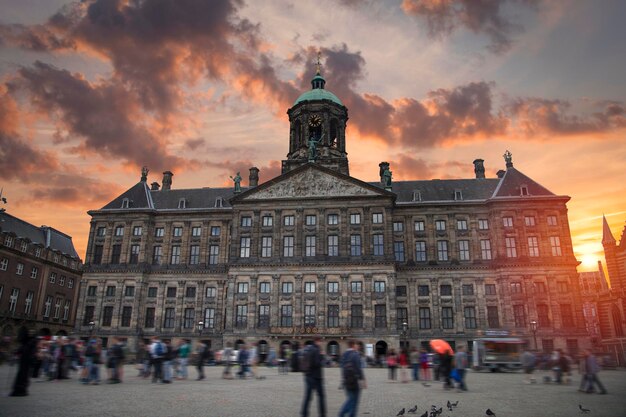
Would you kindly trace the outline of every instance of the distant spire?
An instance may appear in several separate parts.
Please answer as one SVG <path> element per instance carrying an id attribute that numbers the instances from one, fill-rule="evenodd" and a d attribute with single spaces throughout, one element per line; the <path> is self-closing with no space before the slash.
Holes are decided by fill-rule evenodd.
<path id="1" fill-rule="evenodd" d="M 325 80 L 321 74 L 321 51 L 318 51 L 317 55 L 316 70 L 316 74 L 311 81 L 312 87 L 312 89 L 324 89 L 325 84 Z"/>
<path id="2" fill-rule="evenodd" d="M 320 63 L 321 55 L 321 51 L 318 51 L 317 56 L 316 71 L 316 75 L 321 75 L 321 61 Z"/>
<path id="3" fill-rule="evenodd" d="M 613 236 L 607 221 L 606 220 L 605 216 L 603 214 L 603 231 L 602 244 L 604 245 L 608 244 L 613 245 L 617 242 Z"/>

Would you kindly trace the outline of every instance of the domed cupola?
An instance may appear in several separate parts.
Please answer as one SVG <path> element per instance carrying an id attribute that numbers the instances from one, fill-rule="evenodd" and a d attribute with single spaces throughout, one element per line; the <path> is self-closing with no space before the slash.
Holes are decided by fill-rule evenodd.
<path id="1" fill-rule="evenodd" d="M 311 82 L 312 89 L 301 94 L 288 111 L 290 123 L 290 141 L 288 159 L 283 161 L 282 168 L 283 174 L 307 162 L 313 162 L 349 175 L 347 156 L 345 149 L 345 130 L 348 117 L 347 109 L 336 95 L 325 89 L 326 80 L 321 74 L 320 53 L 316 65 L 316 73 Z"/>

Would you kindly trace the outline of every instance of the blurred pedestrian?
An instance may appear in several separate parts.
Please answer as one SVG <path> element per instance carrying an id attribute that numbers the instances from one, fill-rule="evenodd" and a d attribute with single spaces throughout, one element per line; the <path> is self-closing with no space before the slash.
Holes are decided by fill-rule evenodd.
<path id="1" fill-rule="evenodd" d="M 398 359 L 394 349 L 391 349 L 387 355 L 386 362 L 387 362 L 388 372 L 388 379 L 394 381 L 396 380 L 396 371 L 398 364 Z"/>
<path id="2" fill-rule="evenodd" d="M 410 360 L 412 371 L 412 377 L 413 381 L 418 381 L 419 379 L 420 361 L 420 354 L 416 347 L 411 348 L 410 356 Z"/>
<path id="3" fill-rule="evenodd" d="M 535 382 L 535 378 L 532 375 L 534 371 L 536 364 L 536 359 L 534 354 L 530 350 L 526 349 L 521 356 L 521 363 L 524 370 L 525 377 L 524 382 L 528 384 Z"/>
<path id="4" fill-rule="evenodd" d="M 594 392 L 594 383 L 598 386 L 599 390 L 599 394 L 608 394 L 605 388 L 599 379 L 597 374 L 600 370 L 600 367 L 595 356 L 590 350 L 585 350 L 585 364 L 586 380 L 587 384 L 585 390 L 588 394 Z"/>
<path id="5" fill-rule="evenodd" d="M 304 349 L 302 353 L 309 356 L 303 361 L 307 363 L 307 368 L 304 372 L 305 384 L 305 394 L 301 412 L 301 417 L 308 417 L 309 413 L 309 404 L 313 391 L 317 391 L 318 401 L 318 413 L 319 417 L 326 417 L 326 405 L 324 389 L 323 368 L 323 355 L 321 351 L 321 337 L 316 336 L 313 343 Z"/>
<path id="6" fill-rule="evenodd" d="M 366 383 L 362 366 L 360 354 L 357 348 L 357 342 L 354 340 L 349 340 L 349 349 L 345 351 L 340 361 L 342 381 L 342 385 L 346 392 L 346 399 L 339 413 L 339 417 L 349 416 L 350 417 L 356 417 L 357 413 L 360 390 L 366 388 Z"/>

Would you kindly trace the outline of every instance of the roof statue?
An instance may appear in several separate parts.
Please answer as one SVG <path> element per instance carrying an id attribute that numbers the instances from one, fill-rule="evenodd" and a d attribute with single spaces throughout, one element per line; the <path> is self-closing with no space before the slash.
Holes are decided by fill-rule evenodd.
<path id="1" fill-rule="evenodd" d="M 149 172 L 149 170 L 147 166 L 143 166 L 141 170 L 141 177 L 140 181 L 142 182 L 146 182 L 147 181 L 147 177 Z"/>
<path id="2" fill-rule="evenodd" d="M 3 204 L 7 204 L 7 200 L 6 198 L 2 196 L 3 192 L 3 188 L 1 188 L 0 191 L 0 200 Z M 0 208 L 0 212 L 3 212 L 7 210 L 3 208 Z"/>
<path id="3" fill-rule="evenodd" d="M 323 133 L 319 139 L 315 139 L 315 135 L 313 134 L 309 137 L 308 144 L 308 158 L 309 162 L 314 162 L 317 158 L 317 145 L 323 141 L 324 134 Z"/>
<path id="4" fill-rule="evenodd" d="M 505 160 L 507 169 L 508 168 L 512 168 L 513 167 L 512 158 L 512 153 L 507 150 L 506 150 L 503 156 Z"/>
<path id="5" fill-rule="evenodd" d="M 230 177 L 234 182 L 234 192 L 236 193 L 240 193 L 241 191 L 241 185 L 240 185 L 242 178 L 240 175 L 240 171 L 239 173 L 238 171 L 235 177 L 230 176 Z"/>

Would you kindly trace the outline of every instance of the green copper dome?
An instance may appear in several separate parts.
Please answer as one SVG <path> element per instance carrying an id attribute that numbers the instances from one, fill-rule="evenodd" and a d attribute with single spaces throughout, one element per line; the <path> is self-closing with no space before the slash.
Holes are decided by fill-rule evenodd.
<path id="1" fill-rule="evenodd" d="M 339 98 L 331 92 L 327 90 L 323 89 L 313 89 L 308 91 L 307 91 L 298 97 L 294 104 L 295 105 L 301 102 L 307 101 L 322 100 L 329 100 L 343 106 L 343 104 Z"/>

